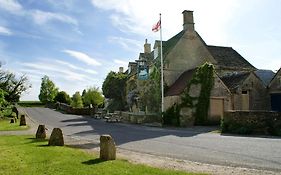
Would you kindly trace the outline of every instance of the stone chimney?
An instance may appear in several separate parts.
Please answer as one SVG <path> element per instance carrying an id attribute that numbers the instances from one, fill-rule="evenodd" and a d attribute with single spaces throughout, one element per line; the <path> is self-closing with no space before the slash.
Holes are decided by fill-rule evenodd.
<path id="1" fill-rule="evenodd" d="M 119 73 L 123 73 L 124 68 L 123 67 L 119 67 Z"/>
<path id="2" fill-rule="evenodd" d="M 193 11 L 184 10 L 182 13 L 183 15 L 183 30 L 194 31 L 194 24 L 193 15 Z"/>
<path id="3" fill-rule="evenodd" d="M 151 53 L 151 44 L 147 43 L 147 39 L 145 40 L 144 49 L 144 53 Z"/>

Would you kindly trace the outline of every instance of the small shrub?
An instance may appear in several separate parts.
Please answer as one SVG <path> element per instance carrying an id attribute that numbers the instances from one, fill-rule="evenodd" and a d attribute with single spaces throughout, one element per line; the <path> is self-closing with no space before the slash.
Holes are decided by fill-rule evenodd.
<path id="1" fill-rule="evenodd" d="M 232 132 L 238 134 L 243 134 L 247 135 L 252 133 L 252 129 L 251 129 L 248 127 L 240 127 L 236 129 Z"/>
<path id="2" fill-rule="evenodd" d="M 180 126 L 180 106 L 176 104 L 175 104 L 168 109 L 166 111 L 163 115 L 163 124 L 165 125 L 176 126 Z"/>

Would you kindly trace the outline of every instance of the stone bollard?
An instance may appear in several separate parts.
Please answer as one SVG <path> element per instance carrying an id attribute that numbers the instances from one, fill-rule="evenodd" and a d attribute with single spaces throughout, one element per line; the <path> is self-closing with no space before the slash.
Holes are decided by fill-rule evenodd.
<path id="1" fill-rule="evenodd" d="M 116 149 L 115 144 L 113 138 L 109 135 L 101 135 L 100 138 L 100 159 L 103 160 L 115 160 L 116 158 Z"/>
<path id="2" fill-rule="evenodd" d="M 17 107 L 14 106 L 12 109 L 12 112 L 15 112 L 17 120 L 19 117 L 19 115 L 18 117 L 19 113 Z"/>
<path id="3" fill-rule="evenodd" d="M 20 120 L 20 126 L 26 126 L 26 122 L 25 115 L 21 115 Z"/>
<path id="4" fill-rule="evenodd" d="M 46 129 L 45 126 L 46 125 L 39 125 L 36 133 L 36 139 L 45 139 L 46 137 L 46 130 L 44 129 Z"/>
<path id="5" fill-rule="evenodd" d="M 59 128 L 54 128 L 51 134 L 48 145 L 51 146 L 64 146 L 64 140 L 62 130 Z"/>

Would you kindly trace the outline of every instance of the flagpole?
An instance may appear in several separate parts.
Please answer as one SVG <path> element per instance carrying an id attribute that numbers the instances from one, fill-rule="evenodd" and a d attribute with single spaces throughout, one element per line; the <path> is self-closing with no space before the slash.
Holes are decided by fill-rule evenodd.
<path id="1" fill-rule="evenodd" d="M 164 81 L 163 66 L 163 56 L 162 41 L 162 24 L 161 17 L 161 13 L 159 14 L 160 16 L 160 51 L 161 67 L 161 115 L 163 119 L 164 105 Z"/>

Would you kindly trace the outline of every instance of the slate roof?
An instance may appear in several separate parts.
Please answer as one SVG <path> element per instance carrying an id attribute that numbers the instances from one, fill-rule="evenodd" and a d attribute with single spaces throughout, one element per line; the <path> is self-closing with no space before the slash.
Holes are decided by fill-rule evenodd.
<path id="1" fill-rule="evenodd" d="M 217 61 L 218 65 L 225 67 L 240 68 L 253 69 L 257 69 L 252 65 L 237 52 L 231 47 L 212 46 L 210 46 L 208 45 L 207 47 L 209 51 L 216 61 Z"/>
<path id="2" fill-rule="evenodd" d="M 275 73 L 271 70 L 261 70 L 263 69 L 255 71 L 255 73 L 262 81 L 265 86 L 268 86 L 271 81 L 275 75 Z"/>
<path id="3" fill-rule="evenodd" d="M 191 80 L 193 75 L 196 71 L 196 69 L 191 69 L 193 70 L 188 70 L 181 74 L 181 75 L 169 88 L 165 94 L 165 96 L 172 96 L 179 95 L 183 92 L 186 87 L 188 83 L 188 81 L 190 81 Z"/>
<path id="4" fill-rule="evenodd" d="M 213 46 L 209 45 L 208 46 L 197 32 L 198 37 L 201 39 L 202 43 L 206 45 L 207 48 L 211 54 L 217 62 L 219 66 L 235 68 L 242 68 L 254 70 L 257 69 L 245 59 L 236 51 L 231 47 Z M 168 40 L 166 41 L 162 41 L 163 49 L 163 55 L 164 59 L 170 51 L 174 48 L 177 43 L 183 36 L 185 32 L 185 30 L 183 30 Z M 160 41 L 156 41 L 155 45 L 159 44 Z"/>
<path id="5" fill-rule="evenodd" d="M 240 69 L 255 70 L 257 69 L 245 59 L 236 51 L 231 47 L 213 46 L 207 45 L 197 32 L 199 38 L 209 51 L 216 61 L 218 66 L 222 68 Z M 177 95 L 181 94 L 187 85 L 188 80 L 191 80 L 192 76 L 195 71 L 195 69 L 191 70 L 186 70 L 169 88 L 165 95 L 166 96 L 170 96 Z M 229 89 L 232 90 L 238 87 L 248 77 L 250 73 L 236 73 L 226 76 L 222 77 L 222 80 Z M 175 46 L 178 42 L 183 36 L 186 31 L 183 30 L 168 40 L 166 41 L 162 41 L 163 47 L 163 56 L 164 60 L 167 55 Z M 156 41 L 154 47 L 158 46 L 160 41 Z"/>
<path id="6" fill-rule="evenodd" d="M 139 59 L 143 59 L 147 61 L 152 61 L 154 57 L 154 51 L 150 52 L 152 53 L 140 53 L 139 58 Z"/>
<path id="7" fill-rule="evenodd" d="M 165 59 L 165 57 L 174 47 L 180 39 L 181 39 L 185 32 L 183 29 L 182 31 L 177 34 L 168 40 L 164 42 L 162 40 L 163 50 L 163 56 Z"/>
<path id="8" fill-rule="evenodd" d="M 235 73 L 221 77 L 220 77 L 223 82 L 228 88 L 228 89 L 232 91 L 233 90 L 234 90 L 239 87 L 239 86 L 243 84 L 243 82 L 247 79 L 250 74 L 250 72 L 243 72 L 241 73 Z"/>

